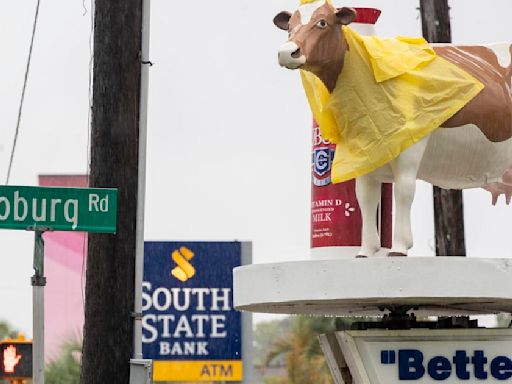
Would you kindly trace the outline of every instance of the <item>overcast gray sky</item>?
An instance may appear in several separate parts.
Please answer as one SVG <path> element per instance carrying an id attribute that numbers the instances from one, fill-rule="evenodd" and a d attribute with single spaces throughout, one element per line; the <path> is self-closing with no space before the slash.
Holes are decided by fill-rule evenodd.
<path id="1" fill-rule="evenodd" d="M 146 240 L 254 240 L 254 262 L 261 263 L 305 259 L 309 258 L 310 140 L 310 114 L 297 73 L 278 67 L 276 49 L 287 36 L 272 25 L 272 18 L 278 11 L 297 8 L 297 0 L 249 1 L 243 0 L 197 1 L 152 0 L 151 59 L 154 63 L 150 80 Z M 81 174 L 87 170 L 87 129 L 90 14 L 83 15 L 82 0 L 43 0 L 23 118 L 11 183 L 15 185 L 36 185 L 38 174 Z M 21 0 L 5 3 L 0 14 L 0 45 L 4 53 L 0 68 L 0 180 L 3 184 L 9 158 L 36 0 Z M 33 233 L 0 231 L 0 316 L 31 335 L 31 289 Z M 510 257 L 510 208 L 491 206 L 487 191 L 465 191 L 466 232 L 470 257 Z M 484 3 L 478 0 L 451 0 L 453 37 L 456 43 L 512 41 L 512 2 L 508 0 L 491 0 Z M 370 6 L 384 10 L 376 30 L 385 36 L 421 34 L 417 0 L 359 0 L 349 3 L 335 0 L 335 5 Z M 420 182 L 414 208 L 415 255 L 432 255 L 433 233 L 431 186 Z"/>

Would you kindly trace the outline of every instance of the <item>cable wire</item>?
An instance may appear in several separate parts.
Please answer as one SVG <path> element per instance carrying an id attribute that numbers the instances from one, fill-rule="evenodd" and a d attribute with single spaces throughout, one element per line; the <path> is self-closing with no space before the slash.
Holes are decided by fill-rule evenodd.
<path id="1" fill-rule="evenodd" d="M 88 79 L 88 112 L 87 127 L 88 131 L 87 138 L 87 158 L 86 173 L 89 177 L 90 170 L 91 154 L 91 127 L 92 115 L 93 93 L 93 80 L 94 58 L 94 21 L 95 7 L 94 0 L 90 0 L 90 22 L 89 45 L 89 56 Z"/>
<path id="2" fill-rule="evenodd" d="M 90 0 L 90 22 L 89 45 L 89 56 L 88 79 L 88 107 L 87 130 L 87 154 L 86 175 L 89 181 L 90 174 L 91 148 L 91 131 L 92 109 L 93 76 L 94 60 L 94 54 L 93 50 L 94 42 L 93 38 L 94 34 L 94 17 L 95 11 L 94 0 Z M 82 248 L 81 286 L 82 303 L 85 314 L 85 293 L 84 289 L 86 276 L 86 255 L 88 234 L 84 234 Z M 85 8 L 85 0 L 83 2 Z"/>
<path id="3" fill-rule="evenodd" d="M 10 158 L 5 184 L 8 185 L 9 183 L 12 169 L 14 158 L 19 131 L 21 120 L 26 89 L 30 67 L 31 60 L 38 18 L 40 5 L 40 0 L 37 0 L 37 2 L 34 20 L 30 45 L 26 68 L 25 73 L 21 97 L 19 108 L 17 121 Z"/>

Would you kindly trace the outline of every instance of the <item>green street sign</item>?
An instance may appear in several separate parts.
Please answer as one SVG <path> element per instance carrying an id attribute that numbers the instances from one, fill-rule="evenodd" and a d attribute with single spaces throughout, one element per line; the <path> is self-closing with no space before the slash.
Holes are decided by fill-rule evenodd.
<path id="1" fill-rule="evenodd" d="M 117 217 L 117 189 L 98 189 L 38 187 L 16 186 L 0 186 L 0 228 L 25 230 L 29 229 L 46 228 L 56 231 L 78 231 L 104 233 L 115 233 Z"/>

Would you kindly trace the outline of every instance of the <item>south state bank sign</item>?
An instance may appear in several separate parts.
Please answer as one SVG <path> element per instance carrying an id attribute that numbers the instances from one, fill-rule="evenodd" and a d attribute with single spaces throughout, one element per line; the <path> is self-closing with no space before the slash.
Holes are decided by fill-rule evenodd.
<path id="1" fill-rule="evenodd" d="M 144 358 L 153 359 L 153 381 L 192 381 L 196 382 L 229 381 L 244 381 L 243 362 L 244 349 L 248 347 L 244 341 L 244 332 L 250 331 L 251 324 L 246 321 L 247 314 L 243 315 L 233 307 L 233 293 L 232 272 L 234 268 L 243 264 L 243 259 L 250 257 L 250 243 L 230 242 L 145 242 L 144 278 L 142 295 L 143 305 L 143 350 Z"/>

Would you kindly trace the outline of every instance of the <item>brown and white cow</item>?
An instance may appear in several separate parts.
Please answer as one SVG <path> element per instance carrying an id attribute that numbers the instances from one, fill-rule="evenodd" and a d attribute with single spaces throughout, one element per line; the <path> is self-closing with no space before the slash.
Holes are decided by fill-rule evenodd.
<path id="1" fill-rule="evenodd" d="M 507 194 L 507 200 L 512 192 L 512 178 L 509 170 L 512 166 L 512 94 L 511 90 L 512 62 L 512 45 L 507 43 L 484 46 L 433 45 L 437 54 L 461 67 L 484 84 L 484 90 L 438 129 L 402 153 L 399 157 L 382 167 L 356 180 L 356 192 L 363 219 L 361 256 L 372 256 L 380 249 L 380 240 L 374 223 L 382 182 L 394 182 L 396 214 L 392 256 L 405 256 L 413 244 L 410 217 L 411 206 L 414 198 L 416 179 L 421 179 L 443 188 L 458 189 L 484 187 L 493 193 L 493 201 L 500 193 Z M 357 13 L 351 8 L 336 8 L 324 0 L 320 0 L 302 6 L 292 14 L 288 12 L 281 12 L 274 19 L 275 26 L 289 32 L 289 40 L 279 48 L 279 64 L 290 69 L 302 69 L 312 72 L 320 78 L 331 93 L 335 87 L 337 80 L 343 68 L 345 54 L 349 48 L 345 40 L 341 26 L 351 24 Z"/>

